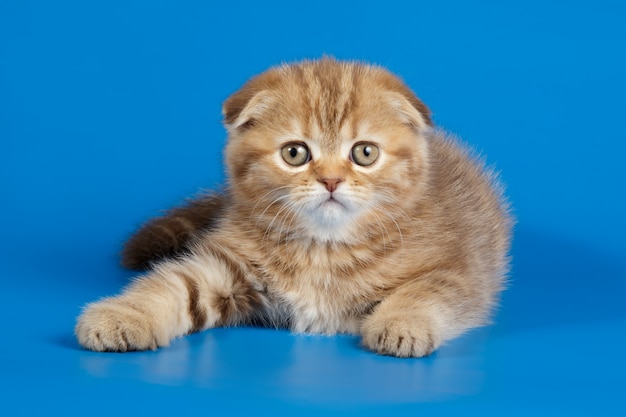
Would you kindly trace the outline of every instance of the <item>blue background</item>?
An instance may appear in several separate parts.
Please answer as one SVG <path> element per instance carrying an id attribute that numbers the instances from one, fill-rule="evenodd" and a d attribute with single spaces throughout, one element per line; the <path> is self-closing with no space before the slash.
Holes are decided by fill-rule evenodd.
<path id="1" fill-rule="evenodd" d="M 626 416 L 626 302 L 625 185 L 626 9 L 622 1 L 344 2 L 322 0 L 311 2 L 13 1 L 0 3 L 0 403 L 2 415 L 83 414 L 159 415 L 195 412 L 206 414 L 379 414 L 391 411 L 422 415 Z M 428 358 L 407 360 L 376 356 L 361 349 L 357 337 L 306 337 L 268 329 L 218 329 L 184 338 L 159 351 L 124 354 L 96 353 L 80 350 L 71 332 L 83 303 L 117 292 L 132 275 L 118 266 L 118 252 L 124 239 L 143 221 L 202 189 L 217 186 L 223 181 L 221 103 L 248 78 L 274 64 L 325 55 L 380 63 L 402 77 L 433 110 L 435 121 L 481 151 L 500 170 L 518 218 L 511 283 L 493 326 L 469 332 Z"/>

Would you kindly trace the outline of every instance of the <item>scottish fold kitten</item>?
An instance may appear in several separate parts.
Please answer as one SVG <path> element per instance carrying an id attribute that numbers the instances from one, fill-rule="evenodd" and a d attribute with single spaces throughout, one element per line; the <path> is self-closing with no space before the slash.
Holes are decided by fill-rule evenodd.
<path id="1" fill-rule="evenodd" d="M 251 324 L 290 328 L 293 332 L 320 334 L 350 333 L 360 335 L 363 347 L 380 354 L 414 358 L 428 355 L 446 341 L 475 326 L 484 324 L 497 300 L 508 266 L 507 259 L 512 221 L 493 173 L 453 139 L 432 127 L 429 110 L 397 77 L 376 66 L 325 59 L 275 67 L 249 81 L 223 104 L 223 113 L 229 139 L 225 150 L 229 186 L 221 193 L 204 196 L 147 223 L 128 243 L 122 258 L 125 266 L 149 269 L 120 294 L 85 306 L 74 330 L 82 347 L 98 351 L 121 351 L 155 349 L 180 336 L 220 326 Z"/>

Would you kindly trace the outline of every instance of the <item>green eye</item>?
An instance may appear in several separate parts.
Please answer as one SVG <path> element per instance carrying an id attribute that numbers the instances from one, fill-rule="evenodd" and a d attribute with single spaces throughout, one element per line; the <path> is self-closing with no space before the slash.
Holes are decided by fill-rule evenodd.
<path id="1" fill-rule="evenodd" d="M 378 146 L 371 143 L 364 143 L 358 143 L 352 148 L 351 153 L 351 158 L 353 162 L 361 166 L 368 166 L 374 163 L 377 159 L 379 155 L 379 150 Z"/>
<path id="2" fill-rule="evenodd" d="M 285 162 L 293 166 L 301 166 L 310 161 L 310 153 L 308 149 L 304 144 L 298 143 L 290 143 L 282 147 L 281 151 L 281 155 Z"/>

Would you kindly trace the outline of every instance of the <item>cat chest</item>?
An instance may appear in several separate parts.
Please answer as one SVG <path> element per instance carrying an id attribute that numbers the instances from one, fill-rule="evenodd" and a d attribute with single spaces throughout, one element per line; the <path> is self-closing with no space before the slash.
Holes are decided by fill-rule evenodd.
<path id="1" fill-rule="evenodd" d="M 290 323 L 292 330 L 297 332 L 330 334 L 339 333 L 358 333 L 362 318 L 377 304 L 393 285 L 387 274 L 393 269 L 387 261 L 368 246 L 360 248 L 325 245 L 300 245 L 293 241 L 271 247 L 267 246 L 250 248 L 245 255 L 252 275 L 259 280 L 260 287 L 264 288 L 269 303 L 274 306 L 274 314 L 286 318 L 285 322 Z"/>
<path id="2" fill-rule="evenodd" d="M 345 270 L 339 273 L 331 268 L 310 268 L 305 270 L 273 271 L 268 278 L 267 287 L 275 302 L 281 304 L 290 315 L 289 320 L 293 331 L 304 333 L 320 333 L 324 334 L 347 333 L 357 333 L 362 316 L 375 304 L 379 301 L 379 292 L 366 275 L 354 273 L 347 275 Z"/>

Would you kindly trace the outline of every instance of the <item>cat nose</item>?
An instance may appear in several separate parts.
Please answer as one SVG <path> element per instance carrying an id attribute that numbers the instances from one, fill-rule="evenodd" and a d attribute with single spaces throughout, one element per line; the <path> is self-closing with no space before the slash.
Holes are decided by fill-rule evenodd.
<path id="1" fill-rule="evenodd" d="M 339 183 L 343 182 L 343 178 L 324 178 L 317 180 L 322 183 L 323 183 L 328 191 L 332 193 L 333 192 L 337 189 Z"/>

